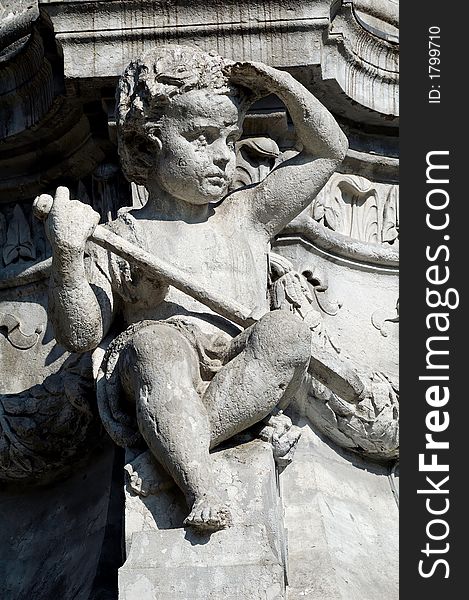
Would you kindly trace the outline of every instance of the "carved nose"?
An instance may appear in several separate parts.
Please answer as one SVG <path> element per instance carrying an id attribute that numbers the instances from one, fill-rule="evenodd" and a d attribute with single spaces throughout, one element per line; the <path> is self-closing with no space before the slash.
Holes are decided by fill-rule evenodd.
<path id="1" fill-rule="evenodd" d="M 214 150 L 213 161 L 216 166 L 221 169 L 224 170 L 231 158 L 232 154 L 230 150 L 226 144 L 219 143 Z"/>

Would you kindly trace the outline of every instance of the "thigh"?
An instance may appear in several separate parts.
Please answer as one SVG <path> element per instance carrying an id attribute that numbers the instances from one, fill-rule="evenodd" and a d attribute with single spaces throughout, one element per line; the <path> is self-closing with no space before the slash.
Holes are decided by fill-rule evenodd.
<path id="1" fill-rule="evenodd" d="M 184 335 L 176 327 L 163 323 L 156 322 L 140 329 L 131 336 L 122 350 L 119 360 L 120 379 L 127 396 L 134 397 L 137 390 L 144 386 L 154 389 L 169 389 L 173 386 L 189 386 L 197 388 L 200 383 L 200 373 L 198 356 L 195 350 Z"/>
<path id="2" fill-rule="evenodd" d="M 308 327 L 301 321 L 289 313 L 277 311 L 268 314 L 246 332 L 242 340 L 243 350 L 239 339 L 234 341 L 239 352 L 217 373 L 205 392 L 203 399 L 209 415 L 212 431 L 212 445 L 215 445 L 261 420 L 282 402 L 289 402 L 301 383 L 310 359 L 311 333 Z"/>

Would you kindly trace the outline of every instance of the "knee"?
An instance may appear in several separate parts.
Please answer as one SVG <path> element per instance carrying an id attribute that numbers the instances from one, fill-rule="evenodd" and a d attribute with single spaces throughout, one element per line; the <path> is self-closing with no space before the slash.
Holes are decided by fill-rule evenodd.
<path id="1" fill-rule="evenodd" d="M 161 379 L 166 379 L 169 371 L 181 381 L 185 381 L 186 375 L 191 380 L 197 377 L 198 369 L 197 370 L 198 361 L 195 351 L 183 335 L 170 327 L 154 324 L 137 331 L 131 338 L 121 352 L 119 359 L 121 379 L 125 384 L 145 383 L 149 384 L 154 383 Z"/>
<path id="2" fill-rule="evenodd" d="M 177 330 L 169 326 L 157 323 L 147 326 L 139 331 L 135 332 L 128 342 L 126 348 L 128 353 L 133 354 L 141 363 L 153 363 L 163 356 L 173 360 L 184 359 L 191 354 L 195 354 L 194 350 L 185 337 Z"/>
<path id="3" fill-rule="evenodd" d="M 282 310 L 275 310 L 266 315 L 255 325 L 251 338 L 254 351 L 259 351 L 276 363 L 284 363 L 294 367 L 308 365 L 311 353 L 311 331 L 302 319 L 290 312 Z"/>

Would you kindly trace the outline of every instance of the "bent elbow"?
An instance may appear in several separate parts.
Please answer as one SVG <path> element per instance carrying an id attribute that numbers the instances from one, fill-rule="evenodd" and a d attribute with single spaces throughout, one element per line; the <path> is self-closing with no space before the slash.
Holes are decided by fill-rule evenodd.
<path id="1" fill-rule="evenodd" d="M 94 350 L 100 344 L 100 339 L 95 336 L 87 335 L 82 332 L 78 333 L 72 332 L 65 332 L 58 330 L 55 335 L 57 343 L 70 352 L 80 354 Z"/>
<path id="2" fill-rule="evenodd" d="M 337 167 L 341 164 L 345 158 L 349 147 L 348 138 L 340 128 L 341 127 L 337 126 L 337 131 L 335 143 L 333 147 L 333 158 L 337 163 Z"/>

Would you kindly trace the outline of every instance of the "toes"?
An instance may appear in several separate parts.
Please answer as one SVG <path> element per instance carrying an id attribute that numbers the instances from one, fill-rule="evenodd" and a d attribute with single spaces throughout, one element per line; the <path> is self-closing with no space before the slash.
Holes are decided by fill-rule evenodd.
<path id="1" fill-rule="evenodd" d="M 184 525 L 193 527 L 203 531 L 214 531 L 228 527 L 231 521 L 229 510 L 224 507 L 216 507 L 204 505 L 196 507 L 184 521 Z"/>
<path id="2" fill-rule="evenodd" d="M 209 523 L 210 520 L 212 516 L 212 512 L 210 508 L 208 506 L 203 509 L 201 516 L 202 521 Z"/>

